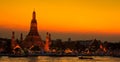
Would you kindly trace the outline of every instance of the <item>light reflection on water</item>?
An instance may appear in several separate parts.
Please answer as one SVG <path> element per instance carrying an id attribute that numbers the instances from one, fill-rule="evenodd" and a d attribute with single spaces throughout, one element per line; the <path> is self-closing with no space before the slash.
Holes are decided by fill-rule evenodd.
<path id="1" fill-rule="evenodd" d="M 78 59 L 78 57 L 49 57 L 45 56 L 31 57 L 9 57 L 3 56 L 5 57 L 0 57 L 0 62 L 120 62 L 120 58 L 113 57 L 103 56 L 104 57 L 97 56 L 93 56 L 94 59 Z"/>

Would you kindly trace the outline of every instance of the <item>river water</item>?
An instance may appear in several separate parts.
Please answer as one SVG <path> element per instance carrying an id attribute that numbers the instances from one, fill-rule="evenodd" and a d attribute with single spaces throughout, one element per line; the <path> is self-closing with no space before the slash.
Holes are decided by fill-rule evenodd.
<path id="1" fill-rule="evenodd" d="M 80 59 L 77 57 L 51 57 L 45 56 L 31 57 L 12 57 L 2 56 L 4 57 L 0 57 L 0 62 L 120 62 L 120 58 L 115 57 L 103 56 L 91 56 L 95 59 Z"/>

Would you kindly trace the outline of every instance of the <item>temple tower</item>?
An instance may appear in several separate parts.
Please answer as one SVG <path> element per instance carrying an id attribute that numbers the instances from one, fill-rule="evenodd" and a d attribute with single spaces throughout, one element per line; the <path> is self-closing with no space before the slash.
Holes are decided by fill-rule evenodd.
<path id="1" fill-rule="evenodd" d="M 12 35 L 11 44 L 12 51 L 15 55 L 18 51 L 16 53 L 15 49 L 17 48 L 21 48 L 17 42 L 15 40 L 15 34 L 16 33 L 12 32 Z"/>
<path id="2" fill-rule="evenodd" d="M 38 32 L 37 26 L 36 13 L 37 12 L 33 11 L 31 23 L 30 28 L 30 30 L 28 34 L 22 43 L 22 47 L 26 48 L 30 48 L 32 46 L 36 46 L 43 47 L 44 46 L 40 36 Z"/>
<path id="3" fill-rule="evenodd" d="M 20 39 L 20 44 L 23 40 L 23 34 L 21 32 Z"/>
<path id="4" fill-rule="evenodd" d="M 47 31 L 46 36 L 46 40 L 44 50 L 46 52 L 50 52 L 50 48 L 51 40 L 51 36 Z"/>
<path id="5" fill-rule="evenodd" d="M 15 37 L 15 33 L 13 31 L 12 34 L 11 43 L 11 47 L 13 50 L 16 45 Z"/>

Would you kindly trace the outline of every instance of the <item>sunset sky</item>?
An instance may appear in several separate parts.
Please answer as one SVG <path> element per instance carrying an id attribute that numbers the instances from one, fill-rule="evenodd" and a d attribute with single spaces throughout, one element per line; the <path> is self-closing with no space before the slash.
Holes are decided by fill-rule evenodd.
<path id="1" fill-rule="evenodd" d="M 19 38 L 19 34 L 22 32 L 24 34 L 24 38 L 26 36 L 29 31 L 30 27 L 30 23 L 32 18 L 32 13 L 34 9 L 36 12 L 36 17 L 38 24 L 39 33 L 43 39 L 45 38 L 45 34 L 46 32 L 50 32 L 52 34 L 52 38 L 55 39 L 59 38 L 65 40 L 70 37 L 74 40 L 81 40 L 92 39 L 96 38 L 105 41 L 105 40 L 114 42 L 115 41 L 120 41 L 120 0 L 0 0 L 0 37 L 6 37 L 11 38 L 11 32 L 14 31 L 16 32 L 16 38 Z"/>

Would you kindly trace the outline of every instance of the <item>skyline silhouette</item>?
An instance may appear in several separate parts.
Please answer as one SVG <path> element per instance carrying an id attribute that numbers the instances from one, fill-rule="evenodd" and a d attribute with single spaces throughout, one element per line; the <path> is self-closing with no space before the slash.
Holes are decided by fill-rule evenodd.
<path id="1" fill-rule="evenodd" d="M 49 1 L 50 0 L 42 1 L 35 0 L 35 1 L 24 0 L 18 1 L 14 0 L 10 1 L 6 0 L 1 0 L 0 3 L 0 9 L 1 7 L 0 14 L 1 12 L 0 19 L 0 37 L 5 38 L 11 38 L 11 33 L 12 31 L 16 32 L 16 36 L 19 40 L 20 34 L 20 33 L 24 33 L 23 34 L 24 39 L 26 35 L 29 30 L 31 15 L 31 13 L 34 9 L 35 7 L 35 10 L 37 13 L 38 30 L 43 40 L 45 40 L 45 36 L 46 32 L 50 32 L 51 33 L 53 38 L 51 39 L 59 39 L 66 40 L 69 38 L 71 38 L 73 40 L 84 40 L 95 39 L 95 38 L 103 41 L 118 42 L 120 41 L 120 19 L 120 5 L 120 1 L 115 1 L 109 0 L 111 1 L 106 0 L 102 1 L 94 1 L 96 0 L 88 1 L 89 0 L 81 1 L 73 0 L 69 1 L 65 0 L 64 1 L 60 0 L 56 1 L 53 0 Z"/>

